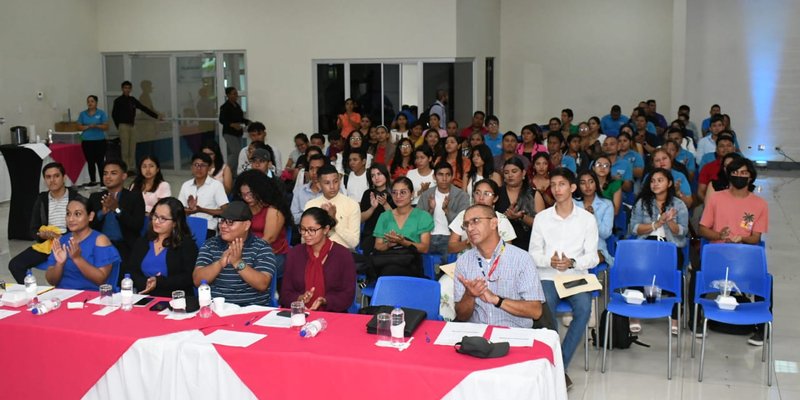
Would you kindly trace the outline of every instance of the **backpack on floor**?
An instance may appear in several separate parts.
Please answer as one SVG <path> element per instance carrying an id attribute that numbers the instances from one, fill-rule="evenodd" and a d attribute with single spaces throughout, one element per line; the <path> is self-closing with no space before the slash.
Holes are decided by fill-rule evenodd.
<path id="1" fill-rule="evenodd" d="M 609 344 L 611 348 L 622 349 L 627 349 L 634 343 L 644 347 L 650 347 L 650 346 L 639 341 L 638 340 L 638 336 L 631 333 L 630 328 L 630 322 L 628 317 L 613 315 L 611 328 L 612 328 L 611 336 L 609 339 Z M 594 343 L 597 347 L 602 346 L 605 342 L 605 331 L 608 315 L 607 309 L 602 312 L 599 327 L 599 342 Z"/>

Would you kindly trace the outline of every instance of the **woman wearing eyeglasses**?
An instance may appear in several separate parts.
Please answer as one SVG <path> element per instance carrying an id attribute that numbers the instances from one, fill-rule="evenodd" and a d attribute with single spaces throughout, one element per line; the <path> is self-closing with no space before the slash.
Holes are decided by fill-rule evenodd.
<path id="1" fill-rule="evenodd" d="M 335 167 L 340 174 L 346 175 L 350 173 L 350 169 L 348 163 L 349 157 L 352 152 L 360 152 L 367 161 L 367 168 L 372 164 L 373 155 L 368 153 L 368 145 L 366 142 L 365 135 L 358 130 L 351 132 L 351 133 L 345 144 L 343 152 L 335 161 Z"/>
<path id="2" fill-rule="evenodd" d="M 622 194 L 621 189 L 623 181 L 613 179 L 610 174 L 612 164 L 609 158 L 603 155 L 596 158 L 592 165 L 592 169 L 595 173 L 598 179 L 597 181 L 598 191 L 602 197 L 612 201 L 614 208 L 614 215 L 618 215 L 622 202 Z"/>
<path id="3" fill-rule="evenodd" d="M 124 260 L 123 271 L 131 274 L 136 289 L 142 294 L 149 294 L 154 296 L 169 297 L 174 290 L 183 290 L 189 294 L 193 289 L 192 274 L 197 256 L 198 249 L 187 224 L 184 208 L 181 202 L 173 197 L 167 197 L 157 201 L 150 214 L 151 222 L 144 237 L 139 238 L 135 244 L 128 259 Z"/>
<path id="4" fill-rule="evenodd" d="M 288 253 L 280 295 L 280 305 L 288 309 L 293 301 L 303 301 L 309 310 L 321 310 L 333 312 L 346 312 L 353 301 L 355 293 L 356 270 L 354 261 L 349 249 L 328 239 L 329 232 L 336 224 L 336 220 L 320 207 L 311 207 L 302 214 L 299 226 L 299 230 L 304 243 L 294 247 Z"/>
<path id="5" fill-rule="evenodd" d="M 453 220 L 449 226 L 451 232 L 448 244 L 448 253 L 459 253 L 471 247 L 469 239 L 466 232 L 469 225 L 470 221 L 463 221 L 466 210 L 459 213 Z M 498 200 L 500 190 L 498 185 L 492 179 L 484 179 L 479 181 L 475 184 L 475 188 L 472 194 L 473 204 L 482 204 L 494 208 Z M 513 227 L 507 217 L 503 214 L 496 212 L 498 220 L 498 230 L 502 239 L 507 242 L 511 242 L 517 237 Z"/>

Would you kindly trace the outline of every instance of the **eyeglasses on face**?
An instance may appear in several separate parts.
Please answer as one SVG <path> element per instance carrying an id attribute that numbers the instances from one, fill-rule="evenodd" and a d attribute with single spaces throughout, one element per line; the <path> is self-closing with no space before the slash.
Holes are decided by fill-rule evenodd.
<path id="1" fill-rule="evenodd" d="M 612 165 L 608 163 L 596 163 L 598 164 L 594 164 L 599 168 L 608 168 Z"/>
<path id="2" fill-rule="evenodd" d="M 226 226 L 230 226 L 237 222 L 242 222 L 240 221 L 229 219 L 224 219 L 224 218 L 219 220 L 219 225 L 221 226 L 225 225 Z"/>
<path id="3" fill-rule="evenodd" d="M 482 220 L 487 219 L 493 219 L 497 217 L 475 217 L 473 218 L 464 220 L 461 226 L 463 230 L 468 230 L 470 227 L 475 226 Z"/>
<path id="4" fill-rule="evenodd" d="M 208 164 L 204 163 L 193 163 L 192 166 L 194 168 L 204 168 L 208 167 Z"/>
<path id="5" fill-rule="evenodd" d="M 410 191 L 406 189 L 401 189 L 403 190 L 392 190 L 391 193 L 394 196 L 406 196 L 410 194 Z"/>
<path id="6" fill-rule="evenodd" d="M 302 235 L 314 235 L 323 228 L 319 227 L 320 228 L 314 228 L 300 227 L 298 232 Z"/>
<path id="7" fill-rule="evenodd" d="M 153 213 L 150 217 L 152 221 L 159 223 L 163 223 L 169 221 L 173 221 L 173 219 L 161 216 L 154 214 Z"/>
<path id="8" fill-rule="evenodd" d="M 488 191 L 482 191 L 476 190 L 473 192 L 473 196 L 478 197 L 486 197 L 490 198 L 495 196 L 495 193 Z"/>

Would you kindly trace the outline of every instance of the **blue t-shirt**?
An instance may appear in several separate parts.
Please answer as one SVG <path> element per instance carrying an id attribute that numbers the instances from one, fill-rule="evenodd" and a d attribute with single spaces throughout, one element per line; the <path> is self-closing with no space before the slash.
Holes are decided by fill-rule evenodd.
<path id="1" fill-rule="evenodd" d="M 641 154 L 633 150 L 629 149 L 627 152 L 619 154 L 618 157 L 627 160 L 631 164 L 632 168 L 644 168 L 644 160 Z"/>
<path id="2" fill-rule="evenodd" d="M 614 137 L 618 136 L 621 126 L 629 122 L 629 118 L 621 114 L 617 120 L 613 119 L 610 114 L 603 116 L 601 122 L 601 127 L 603 134 L 609 136 Z"/>
<path id="3" fill-rule="evenodd" d="M 119 263 L 121 259 L 117 250 L 113 245 L 100 247 L 95 244 L 100 232 L 92 230 L 88 237 L 82 240 L 79 244 L 81 251 L 81 257 L 86 260 L 89 264 L 97 268 L 112 264 L 112 271 L 114 263 Z M 63 270 L 61 279 L 57 285 L 58 288 L 97 291 L 99 286 L 86 278 L 77 267 L 72 259 L 67 257 Z M 70 232 L 61 236 L 60 241 L 62 245 L 68 244 L 70 238 L 74 234 Z M 55 265 L 55 258 L 52 252 L 48 258 L 48 265 Z"/>
<path id="4" fill-rule="evenodd" d="M 676 156 L 676 161 L 680 162 L 686 166 L 688 173 L 692 173 L 696 172 L 696 167 L 695 158 L 693 154 L 685 149 L 681 148 L 680 152 Z"/>
<path id="5" fill-rule="evenodd" d="M 570 170 L 574 173 L 577 173 L 577 165 L 576 161 L 573 156 L 567 155 L 566 154 L 562 156 L 562 161 L 560 166 L 566 168 Z"/>
<path id="6" fill-rule="evenodd" d="M 255 305 L 269 306 L 270 300 L 270 291 L 259 292 L 242 279 L 238 272 L 232 266 L 225 266 L 216 278 L 210 285 L 212 297 L 225 297 L 226 301 L 240 306 Z M 276 259 L 271 246 L 261 239 L 249 234 L 243 245 L 242 258 L 245 264 L 259 272 L 268 273 L 274 280 L 276 268 Z M 203 268 L 219 260 L 224 252 L 228 248 L 228 244 L 218 235 L 207 240 L 199 251 L 196 263 L 197 268 Z"/>
<path id="7" fill-rule="evenodd" d="M 106 113 L 100 109 L 96 109 L 95 114 L 91 117 L 86 110 L 82 111 L 79 115 L 77 122 L 82 125 L 103 124 L 107 122 L 108 118 Z M 105 140 L 105 134 L 103 130 L 98 128 L 91 128 L 82 132 L 81 138 L 85 141 Z"/>
<path id="8" fill-rule="evenodd" d="M 610 171 L 610 175 L 615 177 L 615 179 L 621 179 L 625 181 L 633 181 L 633 166 L 627 159 L 617 156 L 616 161 L 612 165 Z"/>
<path id="9" fill-rule="evenodd" d="M 146 254 L 142 262 L 141 269 L 144 275 L 148 277 L 159 276 L 166 277 L 168 274 L 166 259 L 167 249 L 164 249 L 156 256 L 154 246 L 152 240 L 149 243 L 149 250 Z"/>
<path id="10" fill-rule="evenodd" d="M 699 163 L 698 168 L 701 170 L 707 164 L 716 160 L 716 152 L 710 152 L 712 153 L 707 153 L 703 155 Z"/>
<path id="11" fill-rule="evenodd" d="M 493 156 L 496 156 L 502 154 L 502 140 L 503 134 L 502 136 L 499 132 L 496 139 L 492 139 L 490 134 L 484 134 L 484 140 L 485 144 L 489 147 L 491 151 Z"/>

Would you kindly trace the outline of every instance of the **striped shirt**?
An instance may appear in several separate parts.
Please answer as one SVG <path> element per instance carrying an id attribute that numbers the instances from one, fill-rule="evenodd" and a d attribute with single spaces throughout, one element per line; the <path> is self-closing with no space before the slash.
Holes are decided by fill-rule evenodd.
<path id="1" fill-rule="evenodd" d="M 489 291 L 501 297 L 513 300 L 536 301 L 544 302 L 545 298 L 536 268 L 530 255 L 523 250 L 501 240 L 498 244 L 490 259 L 486 259 L 474 248 L 467 250 L 458 257 L 456 265 L 455 276 L 462 276 L 468 280 L 483 278 L 487 280 Z M 500 326 L 528 328 L 533 327 L 533 319 L 515 316 L 476 297 L 474 310 L 468 322 L 488 324 Z M 454 284 L 454 302 L 460 302 L 465 292 L 465 286 L 456 278 Z M 500 260 L 490 278 L 486 278 L 489 274 L 492 265 L 499 256 Z"/>
<path id="2" fill-rule="evenodd" d="M 63 234 L 67 231 L 66 226 L 66 212 L 69 199 L 69 193 L 65 192 L 60 199 L 55 199 L 49 191 L 48 194 L 48 223 L 49 225 L 58 227 Z"/>
<path id="3" fill-rule="evenodd" d="M 214 281 L 210 284 L 212 297 L 225 297 L 225 301 L 242 306 L 254 304 L 268 306 L 270 302 L 270 291 L 259 292 L 242 279 L 237 271 L 231 266 L 225 266 Z M 249 233 L 243 245 L 242 259 L 247 266 L 274 277 L 276 269 L 276 259 L 269 244 Z M 221 258 L 228 245 L 220 236 L 215 236 L 205 242 L 198 254 L 196 264 L 197 268 L 208 266 Z"/>

